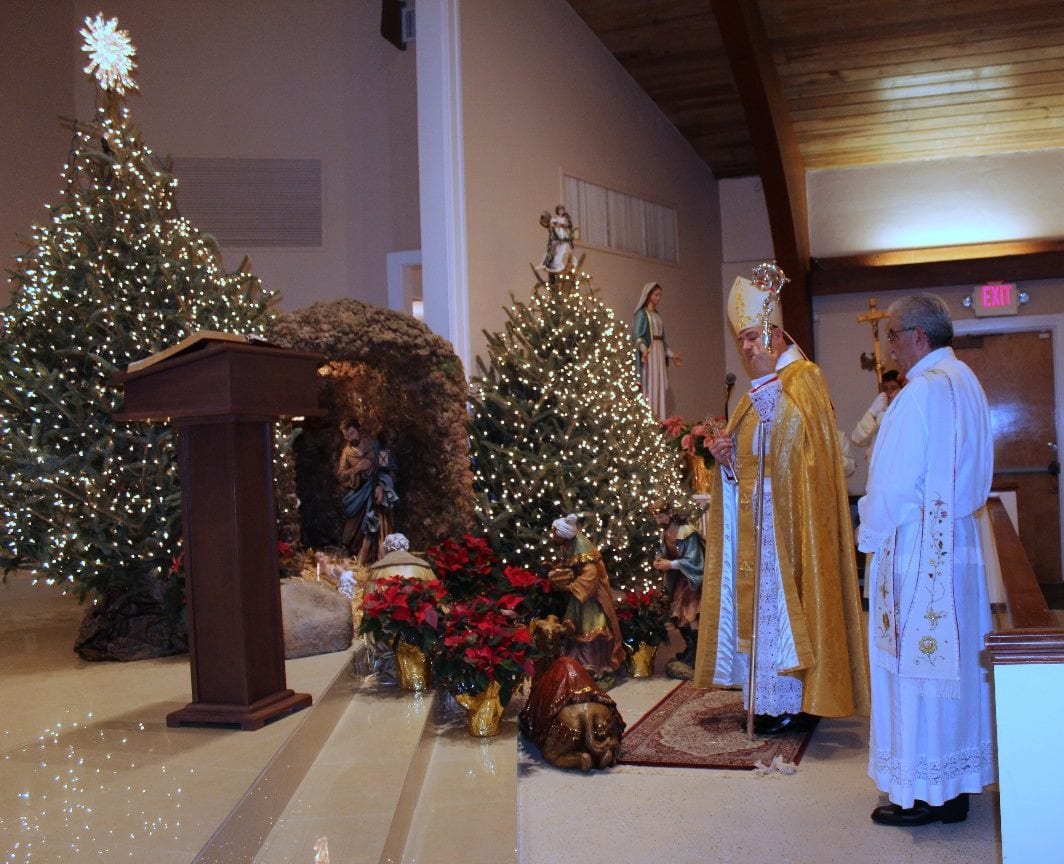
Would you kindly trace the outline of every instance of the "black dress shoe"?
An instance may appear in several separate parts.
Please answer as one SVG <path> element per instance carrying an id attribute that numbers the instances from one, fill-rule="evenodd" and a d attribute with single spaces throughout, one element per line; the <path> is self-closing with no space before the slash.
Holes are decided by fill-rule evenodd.
<path id="1" fill-rule="evenodd" d="M 964 821 L 967 817 L 969 807 L 968 794 L 964 793 L 947 801 L 942 805 L 931 805 L 917 798 L 911 808 L 902 808 L 896 804 L 890 804 L 878 807 L 871 814 L 872 820 L 879 824 L 907 827 L 926 825 L 934 822 L 953 823 Z"/>
<path id="2" fill-rule="evenodd" d="M 754 733 L 764 735 L 775 735 L 787 731 L 792 731 L 802 728 L 806 723 L 807 715 L 801 713 L 795 714 L 786 713 L 779 715 L 754 714 Z"/>

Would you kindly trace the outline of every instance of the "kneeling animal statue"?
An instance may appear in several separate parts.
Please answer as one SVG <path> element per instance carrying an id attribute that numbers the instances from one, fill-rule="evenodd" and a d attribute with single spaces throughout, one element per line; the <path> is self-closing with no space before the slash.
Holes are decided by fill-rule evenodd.
<path id="1" fill-rule="evenodd" d="M 520 730 L 536 744 L 547 761 L 561 768 L 577 768 L 582 771 L 607 768 L 616 763 L 625 724 L 612 699 L 599 688 L 583 666 L 571 658 L 559 657 L 533 685 L 528 700 L 519 717 Z"/>
<path id="2" fill-rule="evenodd" d="M 529 630 L 532 641 L 541 655 L 534 663 L 534 670 L 532 678 L 533 685 L 542 677 L 558 657 L 562 655 L 566 642 L 567 634 L 571 633 L 571 622 L 568 630 L 563 622 L 554 614 L 550 614 L 543 618 L 535 619 L 529 624 Z"/>

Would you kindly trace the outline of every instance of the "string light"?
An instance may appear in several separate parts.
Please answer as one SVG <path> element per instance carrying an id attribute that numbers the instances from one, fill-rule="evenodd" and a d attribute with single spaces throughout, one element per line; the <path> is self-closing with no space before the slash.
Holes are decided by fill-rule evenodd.
<path id="1" fill-rule="evenodd" d="M 515 302 L 508 311 L 505 329 L 488 337 L 489 363 L 477 362 L 483 373 L 472 381 L 471 449 L 481 522 L 509 560 L 534 567 L 551 558 L 550 523 L 565 512 L 582 512 L 584 532 L 598 545 L 614 584 L 627 590 L 644 589 L 660 580 L 650 566 L 661 537 L 648 512 L 651 501 L 661 497 L 679 504 L 684 497 L 675 452 L 665 446 L 659 426 L 635 379 L 632 350 L 626 328 L 591 289 L 589 276 L 583 272 L 536 285 L 528 303 Z"/>
<path id="2" fill-rule="evenodd" d="M 0 564 L 25 567 L 43 581 L 73 582 L 80 594 L 118 590 L 162 594 L 180 538 L 180 500 L 173 429 L 165 425 L 117 423 L 110 418 L 122 405 L 121 391 L 110 380 L 116 371 L 201 329 L 263 334 L 269 325 L 271 297 L 245 269 L 224 273 L 216 246 L 179 215 L 175 200 L 177 184 L 138 137 L 116 95 L 132 88 L 132 45 L 123 46 L 114 22 L 87 22 L 96 53 L 91 53 L 99 85 L 111 91 L 91 123 L 72 122 L 72 154 L 63 168 L 61 201 L 31 233 L 32 248 L 18 258 L 13 299 L 0 315 L 0 505 Z"/>

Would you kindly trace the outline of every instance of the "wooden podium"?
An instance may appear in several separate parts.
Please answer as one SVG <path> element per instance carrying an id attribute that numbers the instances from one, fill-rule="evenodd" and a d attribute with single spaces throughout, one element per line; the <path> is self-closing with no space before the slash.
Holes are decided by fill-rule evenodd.
<path id="1" fill-rule="evenodd" d="M 254 730 L 280 715 L 310 706 L 312 696 L 287 689 L 280 598 L 277 531 L 272 480 L 272 422 L 281 417 L 320 415 L 316 369 L 326 359 L 321 355 L 232 341 L 217 341 L 207 338 L 181 352 L 113 378 L 125 388 L 125 406 L 113 419 L 168 421 L 177 427 L 193 702 L 167 716 L 167 725 L 220 724 Z"/>

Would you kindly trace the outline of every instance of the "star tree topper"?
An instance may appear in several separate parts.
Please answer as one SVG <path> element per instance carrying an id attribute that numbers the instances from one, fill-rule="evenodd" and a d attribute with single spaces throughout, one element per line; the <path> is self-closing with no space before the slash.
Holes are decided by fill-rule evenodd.
<path id="1" fill-rule="evenodd" d="M 136 66 L 133 58 L 136 53 L 126 30 L 117 30 L 118 21 L 115 17 L 104 21 L 102 13 L 97 13 L 95 19 L 85 18 L 86 29 L 79 31 L 85 40 L 82 50 L 89 54 L 90 64 L 83 70 L 88 74 L 94 74 L 99 86 L 105 90 L 110 90 L 120 95 L 138 88 L 131 75 Z"/>

